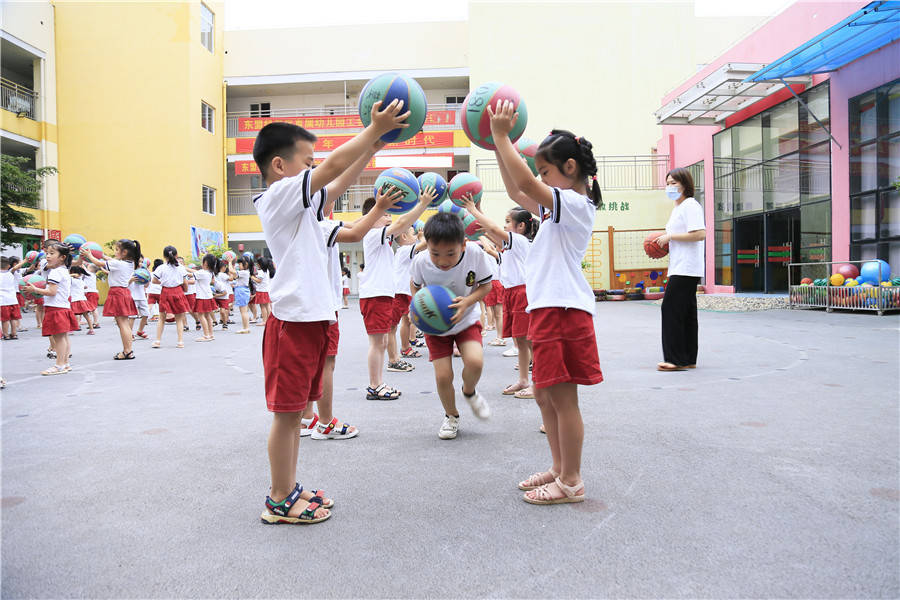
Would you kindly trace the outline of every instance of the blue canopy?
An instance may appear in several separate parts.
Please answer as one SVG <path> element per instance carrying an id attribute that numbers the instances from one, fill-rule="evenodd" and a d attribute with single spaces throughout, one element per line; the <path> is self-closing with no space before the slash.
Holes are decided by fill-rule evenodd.
<path id="1" fill-rule="evenodd" d="M 855 12 L 839 23 L 820 34 L 748 77 L 743 81 L 751 82 L 779 80 L 787 77 L 832 72 L 855 60 L 892 42 L 900 37 L 900 1 L 894 0 L 873 1 L 862 9 Z"/>

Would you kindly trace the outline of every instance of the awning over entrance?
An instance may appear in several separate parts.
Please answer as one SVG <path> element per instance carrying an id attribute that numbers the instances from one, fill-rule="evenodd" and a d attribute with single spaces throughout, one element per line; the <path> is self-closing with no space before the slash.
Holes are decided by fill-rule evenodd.
<path id="1" fill-rule="evenodd" d="M 665 105 L 654 113 L 659 125 L 717 125 L 736 112 L 784 88 L 784 83 L 809 85 L 811 80 L 809 76 L 788 77 L 784 82 L 745 82 L 747 78 L 767 65 L 758 63 L 727 63 Z"/>
<path id="2" fill-rule="evenodd" d="M 900 38 L 900 1 L 874 1 L 832 27 L 746 78 L 745 83 L 786 80 L 790 78 L 833 71 Z"/>

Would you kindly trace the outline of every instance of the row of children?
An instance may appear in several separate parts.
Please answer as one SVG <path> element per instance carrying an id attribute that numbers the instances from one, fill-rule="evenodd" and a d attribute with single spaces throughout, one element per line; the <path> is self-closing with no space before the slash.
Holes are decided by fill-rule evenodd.
<path id="1" fill-rule="evenodd" d="M 406 127 L 402 103 L 394 100 L 382 110 L 381 103 L 373 105 L 370 125 L 312 169 L 316 136 L 296 125 L 272 122 L 259 132 L 252 153 L 268 188 L 254 199 L 268 246 L 282 273 L 272 283 L 272 316 L 266 323 L 263 344 L 266 402 L 274 417 L 267 442 L 272 484 L 261 518 L 264 523 L 318 523 L 330 517 L 334 502 L 320 490 L 306 490 L 295 481 L 302 419 L 317 401 L 321 420 L 313 434 L 353 436 L 356 430 L 332 417 L 332 377 L 339 339 L 340 273 L 335 242 L 363 240 L 366 265 L 360 279 L 360 305 L 369 339 L 367 399 L 394 400 L 401 394 L 382 381 L 382 364 L 395 330 L 409 306 L 409 298 L 426 285 L 444 285 L 454 291 L 452 326 L 445 334 L 425 336 L 445 417 L 438 433 L 442 439 L 456 438 L 460 416 L 455 404 L 452 357 L 455 346 L 463 358 L 461 391 L 476 417 L 488 418 L 491 410 L 477 388 L 484 363 L 479 303 L 493 291 L 498 265 L 506 303 L 503 334 L 513 338 L 519 351 L 520 380 L 504 390 L 511 394 L 528 388 L 529 359 L 533 356 L 533 387 L 551 450 L 551 467 L 518 483 L 527 502 L 544 505 L 585 500 L 580 471 L 583 425 L 578 405 L 577 385 L 602 382 L 593 323 L 594 296 L 579 269 L 593 227 L 593 214 L 601 200 L 591 143 L 566 131 L 553 131 L 541 144 L 535 161 L 541 180 L 534 177 L 508 138 L 517 117 L 510 103 L 498 104 L 496 114 L 489 109 L 498 162 L 509 196 L 523 209 L 510 212 L 503 228 L 493 223 L 470 200 L 468 208 L 481 222 L 490 243 L 467 243 L 460 218 L 440 212 L 427 221 L 420 241 L 408 229 L 435 197 L 434 189 L 424 189 L 415 208 L 393 221 L 384 213 L 399 197 L 398 190 L 384 189 L 364 204 L 362 218 L 348 225 L 327 220 L 334 199 L 345 191 L 384 143 L 379 137 L 392 129 Z M 536 233 L 532 213 L 543 223 Z M 391 245 L 401 245 L 395 256 Z"/>

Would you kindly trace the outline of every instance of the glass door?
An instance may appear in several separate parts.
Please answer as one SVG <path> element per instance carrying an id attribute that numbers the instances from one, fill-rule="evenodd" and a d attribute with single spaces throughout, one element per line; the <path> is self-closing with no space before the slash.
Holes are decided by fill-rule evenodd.
<path id="1" fill-rule="evenodd" d="M 735 258 L 735 286 L 736 292 L 764 292 L 764 264 L 762 255 L 764 234 L 764 220 L 762 215 L 739 218 L 734 220 Z"/>
<path id="2" fill-rule="evenodd" d="M 788 264 L 792 262 L 800 262 L 800 208 L 769 212 L 766 216 L 766 292 L 771 293 L 786 293 L 788 289 Z"/>

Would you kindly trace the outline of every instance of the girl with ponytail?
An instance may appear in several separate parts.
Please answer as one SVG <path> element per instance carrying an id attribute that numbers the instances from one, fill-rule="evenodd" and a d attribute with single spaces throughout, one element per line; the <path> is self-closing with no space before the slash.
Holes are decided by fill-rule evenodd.
<path id="1" fill-rule="evenodd" d="M 151 347 L 158 349 L 161 345 L 161 338 L 165 328 L 167 314 L 175 315 L 177 338 L 176 348 L 184 348 L 183 336 L 186 322 L 186 313 L 190 312 L 191 308 L 185 295 L 187 288 L 187 283 L 185 279 L 188 274 L 186 270 L 178 261 L 178 253 L 176 248 L 170 245 L 164 248 L 163 255 L 165 263 L 156 268 L 153 273 L 152 282 L 161 284 L 162 288 L 159 300 L 159 320 L 157 326 L 157 336 Z"/>
<path id="2" fill-rule="evenodd" d="M 80 251 L 82 256 L 96 266 L 109 272 L 108 278 L 109 290 L 103 309 L 103 316 L 113 316 L 119 330 L 123 350 L 114 355 L 114 360 L 130 360 L 135 358 L 132 348 L 132 342 L 133 338 L 130 317 L 137 314 L 137 309 L 133 300 L 128 286 L 134 271 L 139 265 L 141 253 L 140 244 L 137 240 L 123 239 L 117 241 L 115 247 L 115 259 L 103 255 L 102 259 L 95 258 L 87 248 L 82 246 Z"/>
<path id="3" fill-rule="evenodd" d="M 600 190 L 595 178 L 597 169 L 590 142 L 565 130 L 554 130 L 538 147 L 534 162 L 541 180 L 534 176 L 509 139 L 509 134 L 518 118 L 512 103 L 504 100 L 486 107 L 496 148 L 495 153 L 507 193 L 519 205 L 539 217 L 542 222 L 524 265 L 529 317 L 528 336 L 533 348 L 533 382 L 536 400 L 541 412 L 551 455 L 551 466 L 518 483 L 526 502 L 543 505 L 584 501 L 585 488 L 581 475 L 581 460 L 584 428 L 578 403 L 578 385 L 592 385 L 602 381 L 593 321 L 594 295 L 581 270 L 581 263 L 590 242 L 596 209 L 602 203 Z"/>

